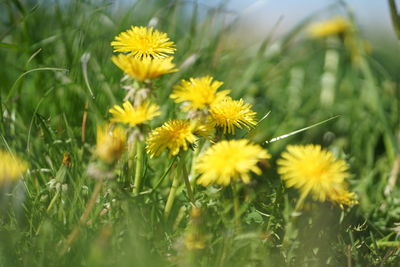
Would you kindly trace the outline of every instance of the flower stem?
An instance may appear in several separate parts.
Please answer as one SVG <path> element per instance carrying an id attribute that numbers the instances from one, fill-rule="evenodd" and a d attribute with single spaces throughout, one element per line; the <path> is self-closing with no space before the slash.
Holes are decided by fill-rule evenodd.
<path id="1" fill-rule="evenodd" d="M 304 201 L 307 196 L 308 192 L 306 193 L 301 194 L 300 198 L 297 201 L 295 208 L 293 212 L 299 212 L 300 210 L 303 206 Z"/>
<path id="2" fill-rule="evenodd" d="M 178 173 L 175 173 L 172 184 L 167 201 L 165 206 L 164 213 L 164 217 L 167 219 L 169 215 L 172 208 L 173 204 L 179 184 L 179 178 L 177 174 Z"/>
<path id="3" fill-rule="evenodd" d="M 195 177 L 196 163 L 198 157 L 201 151 L 204 144 L 204 140 L 200 140 L 198 145 L 195 149 L 192 155 L 192 159 L 190 172 L 189 177 L 193 178 Z M 192 184 L 194 183 L 195 179 L 192 179 Z"/>
<path id="4" fill-rule="evenodd" d="M 137 194 L 140 192 L 140 187 L 142 179 L 143 158 L 144 150 L 144 146 L 142 141 L 137 140 L 136 145 L 136 162 L 135 169 L 134 184 L 133 191 L 136 195 Z"/>
<path id="5" fill-rule="evenodd" d="M 195 201 L 193 193 L 189 179 L 188 174 L 185 163 L 186 163 L 184 157 L 181 157 L 179 162 L 185 184 L 187 190 L 188 196 L 193 206 L 197 206 L 195 204 Z"/>
<path id="6" fill-rule="evenodd" d="M 236 226 L 236 230 L 239 232 L 241 232 L 240 213 L 239 197 L 238 193 L 238 189 L 235 183 L 231 183 L 231 187 L 233 195 L 233 200 L 234 214 L 234 218 Z"/>
<path id="7" fill-rule="evenodd" d="M 339 55 L 335 48 L 330 48 L 325 52 L 324 72 L 321 79 L 321 85 L 320 102 L 322 106 L 330 108 L 333 104 L 335 100 L 335 89 L 337 81 L 336 76 L 337 78 L 337 73 L 339 61 Z M 337 41 L 336 39 L 329 40 L 335 45 Z"/>
<path id="8" fill-rule="evenodd" d="M 57 189 L 56 193 L 52 199 L 46 211 L 49 212 L 50 212 L 54 205 L 60 194 L 60 190 L 62 189 L 58 190 Z"/>
<path id="9" fill-rule="evenodd" d="M 97 182 L 90 198 L 86 205 L 85 209 L 81 217 L 80 218 L 79 222 L 68 236 L 64 244 L 64 248 L 60 251 L 62 255 L 66 253 L 72 244 L 76 239 L 79 235 L 81 227 L 87 223 L 90 213 L 93 209 L 95 205 L 98 195 L 99 195 L 104 182 L 103 178 Z"/>
<path id="10" fill-rule="evenodd" d="M 296 233 L 295 224 L 297 219 L 299 215 L 299 213 L 303 206 L 305 200 L 307 196 L 308 192 L 301 194 L 299 199 L 298 199 L 295 207 L 291 215 L 286 227 L 285 234 L 283 241 L 283 246 L 288 246 L 290 243 L 291 239 L 295 238 Z"/>

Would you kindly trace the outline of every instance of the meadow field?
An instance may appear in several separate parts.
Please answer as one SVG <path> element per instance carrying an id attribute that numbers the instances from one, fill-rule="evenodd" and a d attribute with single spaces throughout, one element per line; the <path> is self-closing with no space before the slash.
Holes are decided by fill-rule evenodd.
<path id="1" fill-rule="evenodd" d="M 0 266 L 400 266 L 400 189 L 398 180 L 400 169 L 400 96 L 399 55 L 390 50 L 397 42 L 375 48 L 363 35 L 352 9 L 343 1 L 337 1 L 334 11 L 311 15 L 282 35 L 273 30 L 259 42 L 249 43 L 245 34 L 235 31 L 235 20 L 224 20 L 224 14 L 233 14 L 228 5 L 208 5 L 194 1 L 172 0 L 125 1 L 81 0 L 62 1 L 3 0 L 0 4 L 0 229 Z M 400 21 L 395 1 L 388 0 L 387 9 L 392 17 L 392 31 L 400 36 Z"/>

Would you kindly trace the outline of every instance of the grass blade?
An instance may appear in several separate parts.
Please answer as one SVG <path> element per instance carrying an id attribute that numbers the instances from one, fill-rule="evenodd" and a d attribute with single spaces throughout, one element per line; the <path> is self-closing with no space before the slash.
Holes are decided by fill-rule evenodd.
<path id="1" fill-rule="evenodd" d="M 16 91 L 18 82 L 25 76 L 30 73 L 38 71 L 62 71 L 66 72 L 68 71 L 67 69 L 51 67 L 44 67 L 42 68 L 37 68 L 29 70 L 20 75 L 14 83 L 9 92 L 5 100 L 5 102 L 9 102 L 8 101 L 15 92 Z"/>
<path id="2" fill-rule="evenodd" d="M 337 116 L 332 117 L 323 121 L 319 122 L 304 128 L 294 131 L 290 133 L 286 134 L 273 138 L 270 140 L 264 142 L 267 144 L 283 139 L 291 136 L 297 134 L 315 127 L 327 122 L 334 119 L 338 118 L 341 115 L 337 115 Z"/>

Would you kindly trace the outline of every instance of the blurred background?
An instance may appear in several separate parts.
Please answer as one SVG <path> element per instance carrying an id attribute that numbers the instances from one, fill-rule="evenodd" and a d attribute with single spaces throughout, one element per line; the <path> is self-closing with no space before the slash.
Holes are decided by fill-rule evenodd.
<path id="1" fill-rule="evenodd" d="M 400 46 L 393 27 L 390 12 L 389 1 L 383 0 L 308 0 L 304 1 L 292 0 L 283 0 L 279 1 L 269 0 L 200 0 L 197 1 L 182 1 L 188 6 L 187 10 L 190 15 L 190 5 L 196 3 L 200 6 L 199 11 L 200 15 L 203 19 L 207 18 L 207 10 L 212 9 L 216 9 L 220 11 L 220 22 L 227 24 L 225 25 L 234 24 L 234 29 L 230 41 L 232 46 L 251 48 L 258 45 L 268 36 L 273 35 L 274 40 L 277 40 L 286 34 L 305 20 L 320 20 L 327 19 L 333 16 L 344 15 L 351 11 L 362 35 L 372 46 L 376 55 L 385 59 L 384 64 L 395 71 L 396 67 L 397 58 L 392 56 L 400 54 Z M 133 1 L 115 1 L 112 6 L 117 10 L 130 5 Z M 396 0 L 394 2 L 400 3 Z"/>

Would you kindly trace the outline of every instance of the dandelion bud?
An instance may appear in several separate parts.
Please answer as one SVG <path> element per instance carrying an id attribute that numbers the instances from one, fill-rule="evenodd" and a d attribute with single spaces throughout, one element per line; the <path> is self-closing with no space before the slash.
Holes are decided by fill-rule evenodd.
<path id="1" fill-rule="evenodd" d="M 110 164 L 114 162 L 119 159 L 123 152 L 125 148 L 126 142 L 126 133 L 123 128 L 118 126 L 111 130 L 109 125 L 105 125 L 97 127 L 97 138 L 96 153 L 99 158 L 104 162 Z"/>

